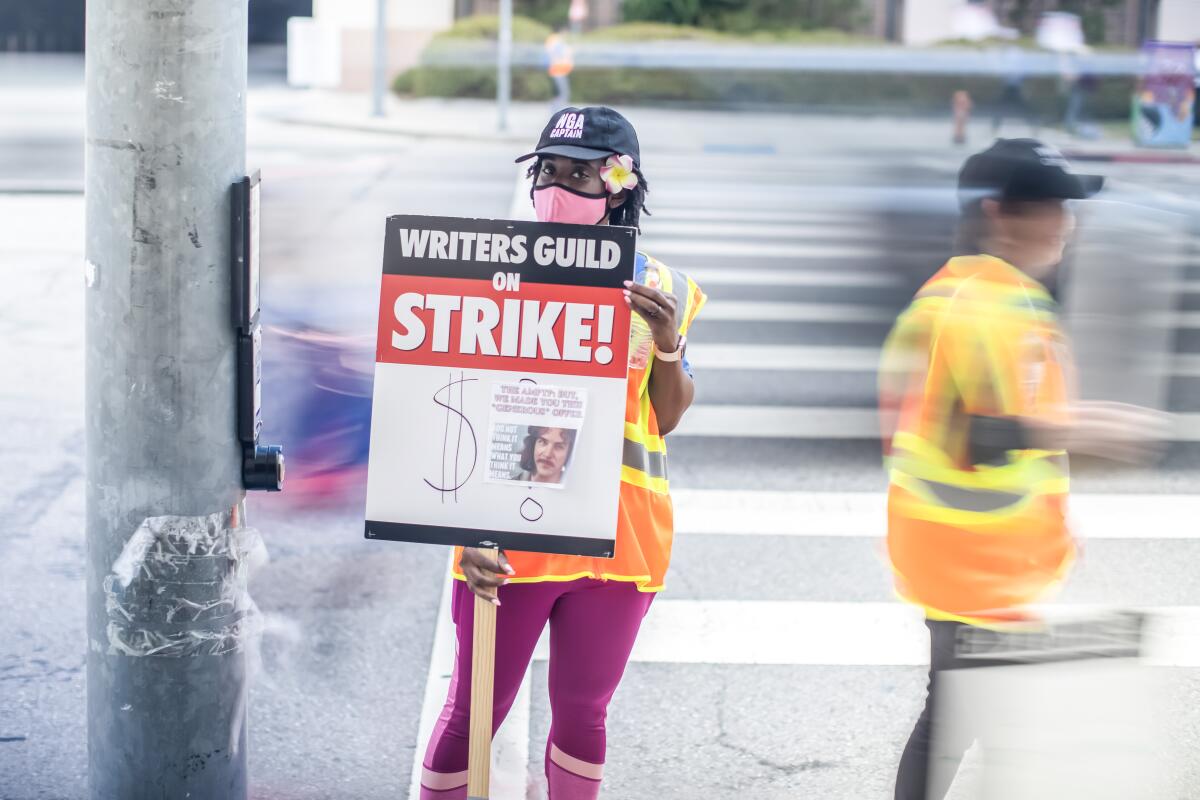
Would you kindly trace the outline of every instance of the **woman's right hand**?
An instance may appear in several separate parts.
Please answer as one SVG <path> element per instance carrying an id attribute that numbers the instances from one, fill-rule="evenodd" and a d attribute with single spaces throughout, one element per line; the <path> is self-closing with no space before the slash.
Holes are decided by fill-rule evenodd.
<path id="1" fill-rule="evenodd" d="M 515 574 L 503 551 L 465 547 L 459 565 L 471 591 L 477 596 L 498 606 L 500 602 L 497 596 L 498 588 L 508 583 L 508 577 Z"/>

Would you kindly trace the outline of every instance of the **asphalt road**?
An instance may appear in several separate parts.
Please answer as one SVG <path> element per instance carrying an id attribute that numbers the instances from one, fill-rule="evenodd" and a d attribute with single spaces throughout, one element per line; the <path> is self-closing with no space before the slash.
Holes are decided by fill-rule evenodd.
<path id="1" fill-rule="evenodd" d="M 892 599 L 875 499 L 884 485 L 877 443 L 861 433 L 861 414 L 871 408 L 873 355 L 894 313 L 946 253 L 953 209 L 949 186 L 961 155 L 937 145 L 848 149 L 828 137 L 806 141 L 802 118 L 789 137 L 728 115 L 691 132 L 682 148 L 659 123 L 642 142 L 652 193 L 643 246 L 669 264 L 694 273 L 712 300 L 690 338 L 699 394 L 687 426 L 670 438 L 672 478 L 680 520 L 672 568 L 610 711 L 606 798 L 884 798 L 924 686 L 920 622 Z M 0 368 L 24 380 L 0 393 L 12 455 L 0 462 L 0 728 L 0 799 L 84 797 L 86 776 L 82 562 L 82 201 L 78 195 L 0 194 L 0 254 L 22 270 L 0 302 Z M 263 530 L 272 560 L 253 580 L 252 593 L 268 621 L 249 716 L 254 798 L 396 798 L 408 791 L 429 684 L 444 674 L 437 638 L 447 553 L 435 547 L 363 541 L 359 499 L 324 508 L 302 507 L 287 496 L 251 499 L 251 521 Z M 511 214 L 516 178 L 513 144 L 430 140 L 301 128 L 256 121 L 250 131 L 250 161 L 263 169 L 264 294 L 270 314 L 315 317 L 345 333 L 371 332 L 385 215 L 404 212 L 493 217 Z M 1184 444 L 1151 469 L 1119 470 L 1101 464 L 1080 464 L 1081 535 L 1094 537 L 1060 598 L 1064 603 L 1187 608 L 1200 604 L 1193 568 L 1199 558 L 1196 445 Z M 536 797 L 548 719 L 544 660 L 534 659 L 527 698 L 506 726 L 496 799 Z M 1175 710 L 1163 724 L 1184 752 L 1200 746 L 1200 658 L 1186 649 L 1167 660 Z M 32 138 L 46 148 L 23 179 L 75 180 L 70 114 L 43 120 Z M 0 166 L 21 164 L 31 123 L 0 122 Z M 1200 764 L 1187 756 L 1172 764 L 1177 798 L 1200 796 Z M 1121 166 L 1121 178 L 1191 186 L 1195 178 Z M 1184 411 L 1195 410 L 1195 392 L 1174 389 Z M 1179 263 L 1178 281 L 1200 279 L 1196 266 Z"/>

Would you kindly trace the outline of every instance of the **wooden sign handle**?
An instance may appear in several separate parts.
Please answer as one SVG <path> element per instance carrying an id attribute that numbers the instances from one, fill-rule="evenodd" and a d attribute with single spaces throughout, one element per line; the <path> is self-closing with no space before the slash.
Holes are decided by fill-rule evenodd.
<path id="1" fill-rule="evenodd" d="M 474 603 L 469 739 L 468 782 L 468 800 L 488 800 L 490 791 L 490 779 L 494 686 L 495 652 L 496 605 L 475 595 Z"/>

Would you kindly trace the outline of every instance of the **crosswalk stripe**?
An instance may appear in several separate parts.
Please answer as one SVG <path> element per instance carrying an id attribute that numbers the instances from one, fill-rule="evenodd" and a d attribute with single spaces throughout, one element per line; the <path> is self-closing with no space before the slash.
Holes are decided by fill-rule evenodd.
<path id="1" fill-rule="evenodd" d="M 879 538 L 886 534 L 886 495 L 879 492 L 797 492 L 754 490 L 671 490 L 675 514 L 675 530 L 681 535 L 768 535 L 798 537 L 848 537 Z M 1200 539 L 1200 494 L 1075 494 L 1070 495 L 1070 516 L 1073 535 L 1088 539 Z"/>
<path id="2" fill-rule="evenodd" d="M 703 313 L 706 320 L 723 321 L 818 322 L 872 322 L 889 323 L 895 320 L 898 310 L 874 305 L 830 302 L 787 302 L 763 300 L 718 300 L 710 302 Z M 1147 315 L 1145 322 L 1156 327 L 1172 329 L 1200 329 L 1200 312 L 1171 312 Z"/>
<path id="3" fill-rule="evenodd" d="M 656 599 L 644 621 L 630 662 L 755 665 L 916 666 L 928 665 L 929 644 L 920 609 L 898 602 L 843 602 Z M 1146 662 L 1157 666 L 1200 667 L 1200 606 L 1171 606 L 1146 609 L 1151 615 L 1146 631 Z M 1047 618 L 1100 611 L 1101 607 L 1060 605 L 1042 609 Z M 542 661 L 549 656 L 543 642 L 534 655 Z"/>
<path id="4" fill-rule="evenodd" d="M 672 437 L 725 437 L 860 439 L 878 437 L 880 431 L 877 413 L 874 408 L 852 409 L 817 407 L 726 405 L 710 405 L 698 404 L 689 408 Z"/>
<path id="5" fill-rule="evenodd" d="M 881 354 L 878 347 L 832 345 L 726 344 L 697 341 L 688 343 L 687 356 L 691 364 L 700 370 L 771 370 L 874 373 L 878 368 Z M 1170 360 L 1169 375 L 1176 377 L 1200 377 L 1200 355 L 1176 355 Z"/>
<path id="6" fill-rule="evenodd" d="M 879 367 L 880 353 L 879 348 L 867 347 L 805 345 L 770 345 L 718 344 L 702 342 L 688 344 L 687 356 L 690 363 L 698 370 L 800 370 L 875 373 Z"/>
<path id="7" fill-rule="evenodd" d="M 691 407 L 684 416 L 679 428 L 672 432 L 671 437 L 746 437 L 824 439 L 874 439 L 881 434 L 876 410 L 872 408 L 840 408 L 820 407 L 699 404 Z M 1200 442 L 1200 412 L 1172 414 L 1174 427 L 1169 440 L 1176 442 Z"/>
<path id="8" fill-rule="evenodd" d="M 1172 358 L 1173 370 L 1173 374 L 1182 377 L 1200 377 L 1200 355 L 1194 354 L 1177 354 Z"/>
<path id="9" fill-rule="evenodd" d="M 814 269 L 792 270 L 744 268 L 739 266 L 735 269 L 689 268 L 683 270 L 703 287 L 719 286 L 840 287 L 851 288 L 900 286 L 903 282 L 898 276 L 884 272 L 860 270 L 826 270 Z"/>
<path id="10" fill-rule="evenodd" d="M 901 602 L 849 602 L 656 599 L 643 623 L 629 661 L 640 663 L 818 666 L 927 666 L 930 648 L 921 610 Z M 1200 667 L 1200 606 L 1168 606 L 1143 609 L 1151 615 L 1145 638 L 1146 663 L 1159 666 Z M 1083 615 L 1104 610 L 1098 606 L 1062 604 L 1039 609 L 1046 618 Z M 534 652 L 534 660 L 545 661 L 549 658 L 548 637 L 543 636 Z"/>
<path id="11" fill-rule="evenodd" d="M 937 236 L 902 234 L 860 221 L 842 219 L 838 222 L 826 221 L 816 225 L 795 225 L 761 224 L 740 221 L 710 220 L 691 222 L 658 221 L 651 227 L 647 227 L 647 241 L 656 241 L 660 238 L 727 238 L 744 237 L 747 242 L 758 239 L 778 239 L 789 240 L 842 238 L 855 242 L 871 241 L 896 245 L 901 238 L 908 243 L 919 241 L 945 245 L 945 240 Z"/>
<path id="12" fill-rule="evenodd" d="M 1171 311 L 1149 314 L 1146 320 L 1158 327 L 1165 327 L 1171 329 L 1200 329 L 1200 311 Z"/>
<path id="13" fill-rule="evenodd" d="M 865 224 L 871 219 L 867 215 L 850 211 L 780 210 L 754 210 L 734 207 L 728 208 L 686 208 L 671 206 L 655 207 L 643 225 L 648 231 L 653 231 L 659 221 L 741 221 L 760 224 L 774 223 L 800 225 L 805 224 L 826 224 L 843 225 L 861 215 L 860 224 Z"/>
<path id="14" fill-rule="evenodd" d="M 825 322 L 848 323 L 854 322 L 889 323 L 895 320 L 897 312 L 879 306 L 845 303 L 818 303 L 763 301 L 736 301 L 714 300 L 709 303 L 702 312 L 706 321 L 775 322 Z"/>
<path id="15" fill-rule="evenodd" d="M 886 251 L 877 247 L 865 247 L 848 244 L 781 244 L 703 239 L 661 241 L 652 249 L 655 255 L 668 263 L 672 257 L 705 256 L 722 256 L 735 257 L 740 260 L 751 259 L 790 259 L 811 258 L 834 259 L 858 259 L 881 255 Z"/>

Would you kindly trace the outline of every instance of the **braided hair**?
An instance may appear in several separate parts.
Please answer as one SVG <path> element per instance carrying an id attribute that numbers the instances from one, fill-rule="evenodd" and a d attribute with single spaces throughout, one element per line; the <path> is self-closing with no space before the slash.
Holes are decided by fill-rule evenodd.
<path id="1" fill-rule="evenodd" d="M 641 234 L 640 223 L 641 215 L 652 216 L 644 201 L 649 191 L 647 182 L 640 168 L 636 166 L 633 170 L 638 179 L 637 185 L 632 189 L 625 190 L 626 194 L 624 202 L 618 207 L 609 209 L 609 225 L 624 226 L 635 228 Z M 537 180 L 537 176 L 540 172 L 543 159 L 538 156 L 525 174 L 531 179 L 530 198 L 532 203 Z"/>

